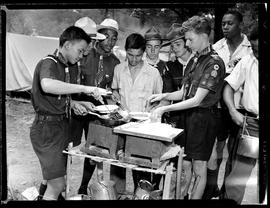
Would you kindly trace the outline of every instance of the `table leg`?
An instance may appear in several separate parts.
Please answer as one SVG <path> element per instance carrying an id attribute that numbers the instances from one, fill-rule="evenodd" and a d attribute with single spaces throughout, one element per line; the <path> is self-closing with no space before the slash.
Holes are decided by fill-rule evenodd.
<path id="1" fill-rule="evenodd" d="M 164 184 L 163 193 L 162 199 L 169 199 L 170 192 L 171 180 L 172 175 L 173 171 L 173 163 L 171 162 L 166 168 L 166 172 Z"/>
<path id="2" fill-rule="evenodd" d="M 70 179 L 69 181 L 70 177 L 70 171 L 72 159 L 72 157 L 69 153 L 67 157 L 67 161 L 66 176 L 66 183 L 65 194 L 65 198 L 66 200 L 68 196 L 70 183 L 69 184 Z M 73 146 L 73 145 L 72 141 L 71 143 L 69 143 L 68 147 L 68 151 L 70 151 Z"/>
<path id="3" fill-rule="evenodd" d="M 181 177 L 182 171 L 183 155 L 183 150 L 181 149 L 178 156 L 177 172 L 177 178 L 176 182 L 177 180 L 176 189 L 176 199 L 183 199 L 183 197 L 181 195 Z"/>

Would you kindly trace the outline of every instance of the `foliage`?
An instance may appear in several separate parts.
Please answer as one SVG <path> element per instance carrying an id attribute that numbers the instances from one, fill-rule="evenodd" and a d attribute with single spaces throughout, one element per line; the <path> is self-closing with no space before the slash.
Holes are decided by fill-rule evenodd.
<path id="1" fill-rule="evenodd" d="M 135 32 L 143 33 L 152 26 L 155 26 L 160 29 L 162 35 L 165 35 L 172 23 L 177 22 L 181 23 L 194 15 L 208 15 L 210 14 L 214 21 L 215 15 L 223 15 L 214 13 L 217 5 L 213 4 L 173 4 L 167 8 L 163 8 L 159 7 L 155 8 L 149 8 L 145 7 L 139 8 L 112 8 L 90 9 L 57 9 L 45 10 L 47 9 L 39 10 L 7 10 L 7 32 L 10 32 L 29 35 L 34 35 L 35 33 L 41 36 L 49 36 L 58 37 L 65 28 L 73 24 L 78 19 L 81 17 L 87 16 L 94 20 L 97 24 L 101 23 L 104 18 L 109 17 L 116 19 L 118 22 L 120 27 L 119 38 L 119 45 L 124 46 L 124 40 L 130 33 Z M 247 34 L 250 28 L 258 19 L 258 8 L 257 3 L 238 3 L 233 5 L 244 15 L 244 21 L 243 32 Z M 222 35 L 220 30 L 216 30 L 215 32 L 218 38 Z M 216 25 L 220 28 L 220 23 Z"/>

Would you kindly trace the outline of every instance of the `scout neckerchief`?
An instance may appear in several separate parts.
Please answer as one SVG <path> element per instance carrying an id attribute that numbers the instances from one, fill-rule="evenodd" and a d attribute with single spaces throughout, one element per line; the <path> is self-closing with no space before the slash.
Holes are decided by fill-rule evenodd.
<path id="1" fill-rule="evenodd" d="M 184 89 L 183 96 L 183 100 L 187 99 L 187 98 L 191 92 L 192 86 L 192 80 L 194 72 L 198 63 L 198 59 L 203 55 L 206 55 L 212 51 L 212 49 L 211 45 L 203 49 L 199 54 L 198 52 L 194 55 L 193 59 L 193 63 L 191 67 L 189 68 L 185 77 L 183 81 L 184 83 Z"/>
<path id="2" fill-rule="evenodd" d="M 103 55 L 100 55 L 99 59 L 98 70 L 96 76 L 96 81 L 95 79 L 96 83 L 96 86 L 99 87 L 101 82 L 102 82 L 104 76 L 103 63 Z"/>
<path id="3" fill-rule="evenodd" d="M 66 83 L 70 83 L 70 75 L 69 71 L 68 64 L 61 53 L 59 52 L 57 57 L 59 58 L 57 59 L 65 65 L 65 81 Z M 71 95 L 69 94 L 66 95 L 65 109 L 66 117 L 69 118 L 70 118 L 71 114 L 71 108 L 70 104 L 71 100 Z"/>
<path id="4" fill-rule="evenodd" d="M 79 60 L 77 63 L 78 69 L 77 80 L 77 84 L 81 84 L 81 63 Z"/>
<path id="5" fill-rule="evenodd" d="M 104 68 L 103 58 L 111 55 L 111 52 L 107 53 L 106 53 L 100 48 L 98 42 L 94 47 L 97 53 L 98 54 L 100 55 L 99 59 L 98 68 L 96 76 L 95 83 L 97 87 L 100 87 L 100 85 L 104 78 L 105 73 Z"/>
<path id="6" fill-rule="evenodd" d="M 158 67 L 157 63 L 158 64 L 160 60 L 159 58 L 154 62 L 147 57 L 146 58 L 146 62 L 150 65 L 156 68 Z"/>

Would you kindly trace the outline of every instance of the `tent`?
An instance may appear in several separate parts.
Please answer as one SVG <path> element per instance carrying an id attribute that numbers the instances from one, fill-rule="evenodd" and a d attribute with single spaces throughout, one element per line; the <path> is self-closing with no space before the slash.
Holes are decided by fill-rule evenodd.
<path id="1" fill-rule="evenodd" d="M 38 62 L 43 58 L 49 54 L 52 54 L 58 47 L 58 38 L 51 37 L 37 36 L 30 36 L 19 34 L 10 33 L 6 33 L 6 91 L 26 91 L 31 89 L 32 85 L 32 81 L 35 68 Z M 121 62 L 125 60 L 126 52 L 116 45 L 113 49 L 113 53 L 118 57 Z M 168 52 L 163 50 L 160 54 L 160 59 L 167 61 L 168 59 Z"/>
<path id="2" fill-rule="evenodd" d="M 58 47 L 58 38 L 51 37 L 35 36 L 30 36 L 18 34 L 10 33 L 6 33 L 6 91 L 25 91 L 31 89 L 33 76 L 35 68 L 38 62 L 44 57 L 49 54 L 52 54 Z"/>

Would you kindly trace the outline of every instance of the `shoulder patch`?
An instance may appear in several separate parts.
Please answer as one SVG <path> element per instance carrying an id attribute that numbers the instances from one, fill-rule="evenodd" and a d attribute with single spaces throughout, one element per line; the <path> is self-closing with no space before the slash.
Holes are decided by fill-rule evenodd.
<path id="1" fill-rule="evenodd" d="M 218 70 L 219 68 L 219 67 L 216 63 L 214 66 L 214 70 Z"/>
<path id="2" fill-rule="evenodd" d="M 41 60 L 49 59 L 53 60 L 56 64 L 57 62 L 57 60 L 50 56 L 46 56 L 48 57 L 45 57 Z"/>
<path id="3" fill-rule="evenodd" d="M 215 78 L 217 75 L 217 71 L 213 70 L 211 73 L 211 76 Z"/>

